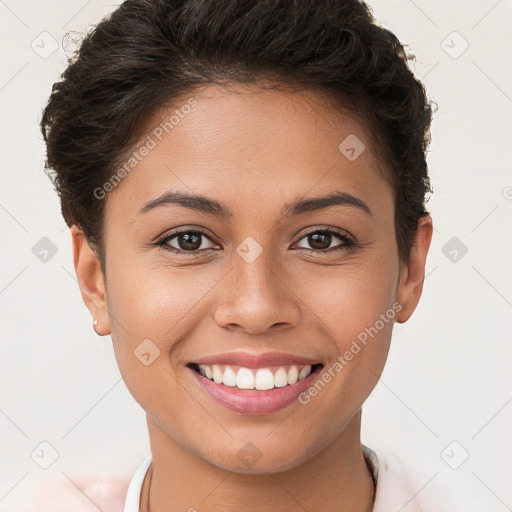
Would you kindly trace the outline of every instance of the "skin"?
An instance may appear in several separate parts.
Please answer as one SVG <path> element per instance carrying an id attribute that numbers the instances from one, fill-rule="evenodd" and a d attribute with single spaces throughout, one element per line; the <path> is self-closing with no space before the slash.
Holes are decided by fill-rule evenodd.
<path id="1" fill-rule="evenodd" d="M 277 512 L 305 510 L 370 510 L 373 487 L 362 453 L 360 439 L 361 407 L 381 375 L 390 344 L 393 322 L 389 322 L 307 405 L 296 403 L 277 412 L 258 416 L 239 414 L 219 405 L 197 387 L 186 364 L 200 357 L 235 350 L 254 352 L 280 351 L 315 359 L 324 363 L 324 371 L 348 350 L 353 340 L 395 304 L 402 305 L 394 320 L 405 323 L 417 306 L 422 291 L 426 259 L 432 235 L 432 221 L 428 215 L 421 219 L 408 266 L 399 260 L 394 227 L 394 194 L 379 169 L 380 159 L 363 125 L 337 108 L 318 91 L 252 90 L 238 86 L 228 89 L 212 85 L 193 92 L 198 104 L 108 196 L 105 216 L 106 278 L 101 272 L 99 260 L 76 225 L 72 229 L 75 267 L 84 302 L 97 322 L 96 331 L 102 335 L 111 334 L 118 365 L 130 392 L 146 412 L 153 464 L 144 484 L 142 503 L 148 494 L 151 512 L 185 511 L 194 506 L 199 511 L 272 510 Z M 168 190 L 207 196 L 229 206 L 234 216 L 225 218 L 175 205 L 161 206 L 138 216 L 141 206 Z M 366 203 L 373 215 L 351 206 L 336 206 L 297 215 L 281 216 L 283 207 L 297 199 L 317 197 L 336 190 L 352 194 Z M 173 229 L 203 229 L 213 236 L 202 238 L 201 248 L 217 248 L 209 254 L 174 254 L 152 244 Z M 343 229 L 358 245 L 336 251 L 344 243 L 334 235 L 315 253 L 307 235 L 329 227 Z M 355 161 L 349 161 L 337 147 L 350 134 L 355 134 L 367 147 Z M 144 339 L 151 339 L 161 353 L 149 366 L 142 365 L 133 352 Z M 255 239 L 264 252 L 249 264 L 235 250 L 248 235 Z M 248 441 L 262 454 L 256 465 L 247 468 L 236 455 Z M 173 113 L 174 109 L 158 111 L 148 130 Z M 178 237 L 167 243 L 179 249 Z"/>

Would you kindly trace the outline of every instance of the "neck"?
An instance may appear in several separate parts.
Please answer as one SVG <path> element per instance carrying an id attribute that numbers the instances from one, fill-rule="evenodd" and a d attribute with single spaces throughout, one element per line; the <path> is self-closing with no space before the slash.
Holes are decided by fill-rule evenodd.
<path id="1" fill-rule="evenodd" d="M 300 510 L 322 510 L 326 512 L 342 510 L 351 510 L 362 512 L 370 512 L 374 492 L 372 479 L 363 456 L 360 440 L 360 412 L 358 412 L 335 440 L 301 465 L 283 472 L 258 474 L 236 473 L 225 470 L 211 464 L 174 441 L 148 415 L 147 420 L 153 459 L 153 463 L 145 479 L 141 496 L 141 511 L 147 512 L 148 501 L 150 512 L 204 511 L 217 512 L 272 510 L 276 512 L 288 512 Z"/>

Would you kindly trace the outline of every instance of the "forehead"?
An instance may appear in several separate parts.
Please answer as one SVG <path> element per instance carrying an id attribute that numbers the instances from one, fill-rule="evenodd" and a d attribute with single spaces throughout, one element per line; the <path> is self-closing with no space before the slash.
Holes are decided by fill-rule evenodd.
<path id="1" fill-rule="evenodd" d="M 356 196 L 369 203 L 389 201 L 391 192 L 379 167 L 381 163 L 368 132 L 362 123 L 336 106 L 325 96 L 313 90 L 292 91 L 232 86 L 228 87 L 209 86 L 182 97 L 170 107 L 160 109 L 152 118 L 145 133 L 132 150 L 138 154 L 135 162 L 131 152 L 132 163 L 126 176 L 108 197 L 107 211 L 119 213 L 134 220 L 141 206 L 166 191 L 173 190 L 212 197 L 225 204 L 235 204 L 236 212 L 254 214 L 254 208 L 263 206 L 262 197 L 268 209 L 275 200 L 281 210 L 283 202 L 301 196 L 321 195 L 336 189 Z"/>

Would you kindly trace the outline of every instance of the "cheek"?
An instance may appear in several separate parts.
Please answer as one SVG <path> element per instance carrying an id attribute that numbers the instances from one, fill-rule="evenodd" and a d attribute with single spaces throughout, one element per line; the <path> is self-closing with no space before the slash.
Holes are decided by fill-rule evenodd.
<path id="1" fill-rule="evenodd" d="M 111 334 L 116 360 L 127 387 L 134 398 L 151 416 L 170 408 L 174 410 L 186 410 L 187 405 L 171 364 L 173 360 L 168 355 L 180 345 L 180 341 L 191 328 L 191 313 L 205 292 L 201 286 L 184 287 L 184 281 L 190 281 L 192 277 L 170 270 L 153 268 L 139 264 L 137 273 L 128 264 L 111 271 L 111 285 L 109 289 L 109 312 L 111 320 Z"/>
<path id="2" fill-rule="evenodd" d="M 128 264 L 112 269 L 109 290 L 109 312 L 111 319 L 111 328 L 116 354 L 124 365 L 129 365 L 133 357 L 133 352 L 143 340 L 149 339 L 156 345 L 168 363 L 167 354 L 173 350 L 181 338 L 192 331 L 198 324 L 198 317 L 208 318 L 208 295 L 220 278 L 213 270 L 201 272 L 192 268 L 183 268 L 169 267 L 164 261 L 156 265 L 149 262 L 138 261 L 132 265 Z"/>
<path id="3" fill-rule="evenodd" d="M 300 296 L 320 320 L 326 331 L 336 338 L 340 350 L 367 328 L 371 327 L 380 319 L 382 314 L 386 314 L 393 319 L 396 311 L 393 305 L 396 300 L 396 286 L 398 278 L 398 267 L 392 259 L 387 260 L 382 254 L 378 254 L 374 260 L 354 260 L 344 265 L 316 271 L 309 276 L 307 285 L 303 286 Z M 385 334 L 390 335 L 390 317 L 383 327 L 379 321 L 380 330 Z"/>
<path id="4" fill-rule="evenodd" d="M 317 404 L 320 408 L 329 403 L 336 403 L 340 407 L 332 409 L 337 411 L 357 410 L 374 387 L 383 369 L 388 353 L 394 321 L 401 306 L 396 303 L 396 285 L 398 278 L 398 266 L 394 251 L 373 251 L 375 258 L 354 258 L 345 265 L 316 271 L 299 293 L 314 314 L 309 316 L 320 328 L 321 336 L 325 343 L 325 355 L 329 357 L 329 363 L 324 367 L 325 379 L 333 385 L 327 384 L 330 399 Z"/>

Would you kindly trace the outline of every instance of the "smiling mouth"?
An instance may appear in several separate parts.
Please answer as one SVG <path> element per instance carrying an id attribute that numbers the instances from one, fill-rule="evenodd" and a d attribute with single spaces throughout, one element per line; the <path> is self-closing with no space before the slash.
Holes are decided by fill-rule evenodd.
<path id="1" fill-rule="evenodd" d="M 229 364 L 205 364 L 189 363 L 187 366 L 203 377 L 211 381 L 224 386 L 244 390 L 255 390 L 264 391 L 291 386 L 312 374 L 317 372 L 324 366 L 323 363 L 302 365 L 286 365 L 268 366 L 260 368 L 250 368 Z"/>

